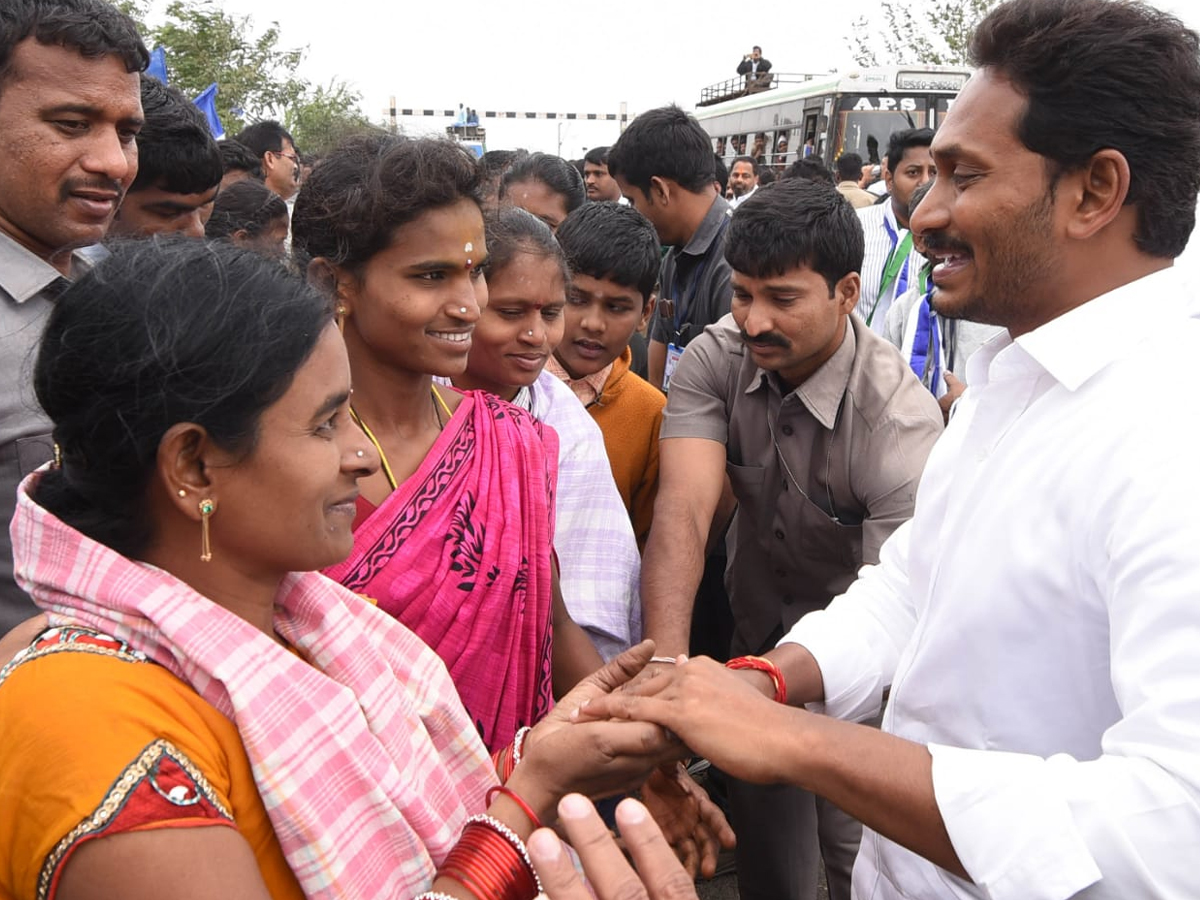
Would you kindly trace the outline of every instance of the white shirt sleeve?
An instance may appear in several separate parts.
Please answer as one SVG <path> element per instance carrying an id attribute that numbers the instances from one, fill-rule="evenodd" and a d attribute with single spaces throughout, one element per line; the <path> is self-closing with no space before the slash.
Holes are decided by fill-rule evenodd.
<path id="1" fill-rule="evenodd" d="M 1110 679 L 1121 714 L 1103 733 L 1097 758 L 1081 759 L 1061 753 L 1049 757 L 932 745 L 934 792 L 954 847 L 968 873 L 995 900 L 1065 900 L 1069 898 L 1193 898 L 1200 895 L 1200 880 L 1194 861 L 1200 827 L 1200 618 L 1196 562 L 1200 537 L 1193 507 L 1180 499 L 1200 497 L 1200 476 L 1186 464 L 1188 452 L 1163 440 L 1134 444 L 1138 451 L 1114 460 L 1114 471 L 1135 471 L 1128 484 L 1113 492 L 1100 491 L 1085 542 L 1086 566 L 1103 608 L 1095 620 L 1081 614 L 1077 627 L 1090 630 L 1106 619 L 1110 650 L 1109 671 L 1095 671 L 1096 679 Z M 1019 648 L 1013 648 L 1013 665 L 1021 665 Z M 1178 419 L 1197 421 L 1194 414 L 1179 414 Z"/>
<path id="2" fill-rule="evenodd" d="M 916 616 L 910 597 L 906 572 L 911 523 L 906 521 L 882 545 L 879 565 L 863 567 L 858 578 L 844 594 L 833 600 L 827 608 L 805 615 L 779 643 L 799 643 L 812 653 L 821 671 L 825 690 L 825 703 L 810 704 L 810 709 L 841 719 L 861 721 L 878 714 L 885 689 L 890 685 L 901 654 L 915 626 Z"/>

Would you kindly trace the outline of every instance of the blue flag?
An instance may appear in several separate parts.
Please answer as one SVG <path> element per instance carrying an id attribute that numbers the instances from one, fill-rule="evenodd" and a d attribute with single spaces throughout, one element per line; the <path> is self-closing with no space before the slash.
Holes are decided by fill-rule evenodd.
<path id="1" fill-rule="evenodd" d="M 168 78 L 165 54 L 165 49 L 160 46 L 156 46 L 151 53 L 148 67 L 146 70 L 146 74 L 158 80 L 164 84 L 168 84 Z"/>
<path id="2" fill-rule="evenodd" d="M 215 99 L 218 91 L 217 84 L 213 83 L 194 99 L 193 103 L 203 112 L 207 120 L 210 131 L 215 140 L 224 139 L 225 131 L 219 119 L 215 104 Z"/>

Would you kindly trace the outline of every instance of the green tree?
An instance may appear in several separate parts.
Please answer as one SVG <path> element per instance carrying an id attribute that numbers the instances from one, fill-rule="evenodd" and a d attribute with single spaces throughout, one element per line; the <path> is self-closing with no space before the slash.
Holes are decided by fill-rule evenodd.
<path id="1" fill-rule="evenodd" d="M 347 136 L 375 128 L 358 107 L 362 96 L 343 82 L 334 80 L 327 85 L 319 85 L 306 91 L 302 99 L 288 108 L 283 119 L 284 125 L 293 136 L 297 146 L 306 154 L 325 155 Z"/>
<path id="2" fill-rule="evenodd" d="M 852 35 L 848 40 L 849 48 L 859 65 L 914 64 L 961 65 L 967 64 L 969 41 L 975 26 L 1001 0 L 884 0 L 870 18 L 863 15 L 852 24 Z"/>
<path id="3" fill-rule="evenodd" d="M 250 16 L 231 16 L 210 0 L 195 2 L 173 1 L 167 6 L 165 22 L 147 31 L 148 46 L 160 45 L 165 49 L 170 82 L 187 96 L 194 97 L 214 82 L 218 84 L 217 109 L 221 120 L 232 133 L 237 130 L 235 110 L 240 110 L 250 121 L 266 118 L 281 118 L 305 96 L 308 84 L 296 74 L 305 54 L 305 48 L 285 49 L 279 47 L 279 28 L 275 22 L 257 36 L 253 34 Z"/>

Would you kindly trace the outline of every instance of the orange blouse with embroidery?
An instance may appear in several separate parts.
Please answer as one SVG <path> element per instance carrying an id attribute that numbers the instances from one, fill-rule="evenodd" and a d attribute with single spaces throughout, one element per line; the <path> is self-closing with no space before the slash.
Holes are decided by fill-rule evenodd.
<path id="1" fill-rule="evenodd" d="M 121 642 L 84 629 L 62 629 L 47 632 L 0 672 L 0 898 L 53 898 L 63 871 L 73 852 L 86 842 L 119 833 L 171 827 L 235 827 L 250 845 L 272 898 L 302 900 L 303 894 L 288 866 L 260 798 L 235 725 L 167 670 L 147 660 Z"/>

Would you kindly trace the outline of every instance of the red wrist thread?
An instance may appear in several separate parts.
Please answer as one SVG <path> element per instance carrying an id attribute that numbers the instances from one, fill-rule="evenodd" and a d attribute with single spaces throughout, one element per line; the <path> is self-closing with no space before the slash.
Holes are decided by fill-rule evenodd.
<path id="1" fill-rule="evenodd" d="M 730 660 L 724 665 L 731 670 L 748 669 L 764 672 L 771 678 L 775 688 L 774 700 L 779 703 L 786 704 L 787 700 L 786 684 L 781 670 L 776 664 L 765 658 L 757 656 L 742 656 Z"/>

